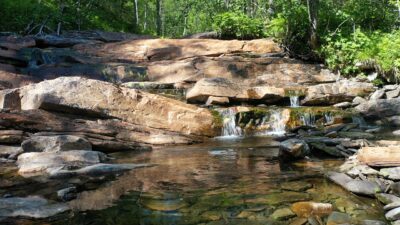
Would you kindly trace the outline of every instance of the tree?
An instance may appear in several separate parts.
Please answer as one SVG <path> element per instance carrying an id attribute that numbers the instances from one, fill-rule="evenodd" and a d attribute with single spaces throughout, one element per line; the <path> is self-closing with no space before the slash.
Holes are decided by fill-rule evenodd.
<path id="1" fill-rule="evenodd" d="M 318 14 L 319 0 L 307 0 L 307 5 L 309 18 L 310 28 L 310 43 L 311 49 L 316 50 L 318 47 L 319 46 L 318 41 L 318 32 L 317 34 L 318 28 Z"/>

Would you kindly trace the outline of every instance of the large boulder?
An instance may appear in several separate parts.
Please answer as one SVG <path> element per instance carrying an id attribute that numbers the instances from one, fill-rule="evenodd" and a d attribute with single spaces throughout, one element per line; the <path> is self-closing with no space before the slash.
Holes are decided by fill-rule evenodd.
<path id="1" fill-rule="evenodd" d="M 298 159 L 299 158 L 303 158 L 310 154 L 310 149 L 308 145 L 304 140 L 296 139 L 289 139 L 280 143 L 280 153 L 282 157 L 287 158 L 294 158 Z"/>
<path id="2" fill-rule="evenodd" d="M 222 78 L 204 78 L 197 82 L 195 86 L 188 91 L 186 95 L 187 102 L 198 103 L 205 103 L 210 96 L 219 97 L 227 97 L 231 99 L 235 98 L 242 93 L 244 88 L 228 79 Z"/>
<path id="3" fill-rule="evenodd" d="M 321 84 L 309 87 L 304 100 L 302 100 L 302 105 L 333 105 L 342 102 L 347 102 L 345 101 L 351 102 L 355 97 L 360 96 L 365 96 L 374 91 L 374 87 L 371 83 L 367 83 L 359 82 L 348 80 L 343 80 L 333 83 L 325 84 Z"/>
<path id="4" fill-rule="evenodd" d="M 24 153 L 18 156 L 18 160 L 17 162 L 19 169 L 19 174 L 25 176 L 30 176 L 37 175 L 48 174 L 56 170 L 62 169 L 81 168 L 90 165 L 96 164 L 101 162 L 105 160 L 105 154 L 98 152 L 94 151 L 72 150 L 74 151 L 52 152 L 36 152 Z"/>
<path id="5" fill-rule="evenodd" d="M 92 150 L 92 146 L 91 146 L 90 142 L 83 138 L 77 136 L 67 135 L 59 135 L 55 136 L 35 136 L 22 142 L 21 146 L 24 152 L 54 152 L 74 150 Z"/>
<path id="6" fill-rule="evenodd" d="M 364 116 L 368 117 L 381 118 L 387 117 L 396 116 L 400 114 L 400 98 L 395 98 L 397 99 L 378 99 L 365 102 L 357 106 L 356 109 L 359 112 Z"/>
<path id="7" fill-rule="evenodd" d="M 162 129 L 181 133 L 189 135 L 206 136 L 215 136 L 218 132 L 214 123 L 214 117 L 210 111 L 191 105 L 186 104 L 179 101 L 133 89 L 118 87 L 106 82 L 76 77 L 63 77 L 27 86 L 20 89 L 21 97 L 21 110 L 43 109 L 53 111 L 60 111 L 66 113 L 92 115 L 92 116 L 108 118 L 112 117 L 120 119 L 127 122 L 153 128 Z"/>

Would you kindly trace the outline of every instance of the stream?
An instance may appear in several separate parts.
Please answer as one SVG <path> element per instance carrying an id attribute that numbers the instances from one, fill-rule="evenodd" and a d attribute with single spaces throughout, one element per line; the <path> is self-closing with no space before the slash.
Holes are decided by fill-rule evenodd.
<path id="1" fill-rule="evenodd" d="M 333 170 L 344 162 L 340 160 L 324 159 L 310 159 L 286 164 L 278 161 L 278 143 L 270 136 L 213 139 L 207 143 L 185 146 L 164 147 L 148 152 L 123 152 L 111 154 L 114 163 L 150 163 L 152 167 L 137 169 L 116 177 L 104 177 L 110 182 L 95 183 L 85 182 L 85 191 L 78 195 L 77 199 L 70 202 L 73 211 L 45 220 L 36 220 L 14 219 L 1 224 L 21 224 L 92 225 L 159 224 L 250 224 L 290 224 L 296 220 L 295 216 L 279 213 L 294 202 L 309 201 L 331 203 L 336 211 L 347 212 L 356 222 L 368 219 L 384 220 L 382 206 L 374 199 L 355 196 L 324 178 L 323 173 L 328 170 Z M 0 194 L 30 195 L 35 194 L 50 195 L 67 182 L 55 181 L 44 183 L 34 180 L 16 188 L 0 190 Z M 0 177 L 3 183 L 8 179 L 15 181 L 12 170 L 7 173 L 2 170 Z"/>

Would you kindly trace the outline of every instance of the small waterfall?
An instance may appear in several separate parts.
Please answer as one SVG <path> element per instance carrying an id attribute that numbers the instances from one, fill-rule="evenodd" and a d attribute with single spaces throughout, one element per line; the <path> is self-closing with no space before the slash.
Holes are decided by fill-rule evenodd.
<path id="1" fill-rule="evenodd" d="M 270 135 L 282 135 L 286 133 L 286 121 L 282 110 L 272 110 L 270 116 L 270 120 L 268 121 L 270 124 L 270 130 L 265 134 Z"/>
<path id="2" fill-rule="evenodd" d="M 326 124 L 330 124 L 334 122 L 334 116 L 330 113 L 325 113 L 324 116 Z"/>
<path id="3" fill-rule="evenodd" d="M 303 125 L 308 126 L 315 126 L 316 122 L 316 119 L 314 114 L 307 112 L 305 113 L 304 113 L 300 116 L 300 120 L 301 120 Z"/>
<path id="4" fill-rule="evenodd" d="M 352 122 L 359 125 L 362 129 L 363 128 L 369 127 L 368 126 L 364 118 L 360 116 L 352 116 Z"/>
<path id="5" fill-rule="evenodd" d="M 290 96 L 290 103 L 292 108 L 299 107 L 300 105 L 300 103 L 299 96 Z"/>
<path id="6" fill-rule="evenodd" d="M 236 124 L 236 115 L 237 111 L 233 108 L 229 108 L 220 112 L 221 115 L 223 120 L 222 135 L 222 136 L 227 137 L 241 136 L 243 132 L 242 133 L 242 129 L 238 126 Z"/>

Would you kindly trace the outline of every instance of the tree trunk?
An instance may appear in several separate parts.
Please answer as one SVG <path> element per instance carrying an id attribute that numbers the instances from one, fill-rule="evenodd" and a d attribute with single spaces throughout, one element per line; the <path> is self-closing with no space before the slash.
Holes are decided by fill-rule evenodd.
<path id="1" fill-rule="evenodd" d="M 157 28 L 157 35 L 160 36 L 162 35 L 162 0 L 157 0 L 156 3 L 157 16 L 156 20 Z"/>
<path id="2" fill-rule="evenodd" d="M 147 18 L 148 20 L 147 15 L 148 5 L 147 0 L 145 4 L 144 15 L 144 19 L 143 28 L 145 32 L 147 29 L 147 22 L 148 24 Z"/>
<path id="3" fill-rule="evenodd" d="M 318 10 L 319 0 L 307 0 L 307 4 L 309 17 L 310 27 L 310 45 L 313 50 L 316 50 L 318 47 L 318 37 L 317 33 L 318 23 Z"/>
<path id="4" fill-rule="evenodd" d="M 274 8 L 274 0 L 269 0 L 268 3 L 268 12 L 267 10 L 268 14 L 268 17 L 272 18 L 273 17 L 275 13 Z"/>
<path id="5" fill-rule="evenodd" d="M 139 18 L 139 11 L 138 4 L 138 0 L 135 0 L 135 10 L 136 24 L 137 28 L 139 25 L 139 21 L 140 23 Z"/>

